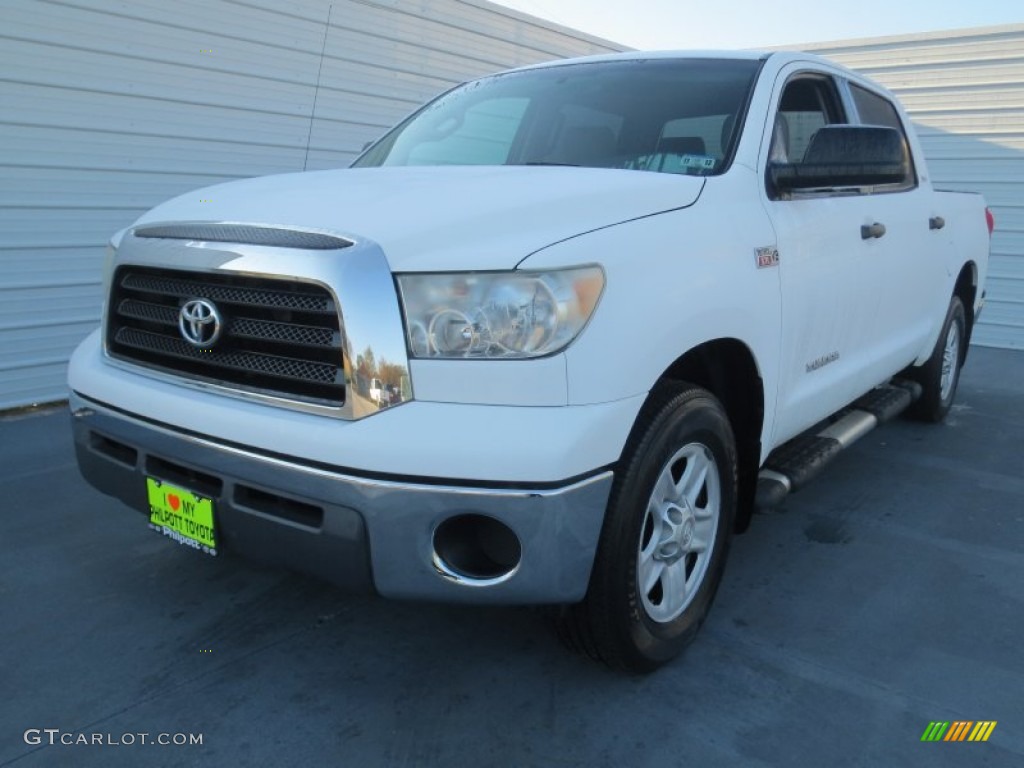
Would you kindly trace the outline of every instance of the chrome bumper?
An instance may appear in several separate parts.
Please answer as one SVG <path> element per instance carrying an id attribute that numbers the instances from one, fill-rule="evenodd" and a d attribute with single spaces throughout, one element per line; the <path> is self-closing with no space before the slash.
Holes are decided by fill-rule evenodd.
<path id="1" fill-rule="evenodd" d="M 387 597 L 504 604 L 572 603 L 581 600 L 586 591 L 613 477 L 609 470 L 556 488 L 486 488 L 355 476 L 337 468 L 301 463 L 252 448 L 222 443 L 209 436 L 190 434 L 127 414 L 72 392 L 70 400 L 77 458 L 82 474 L 91 485 L 148 515 L 144 477 L 157 477 L 214 499 L 218 535 L 224 551 L 301 571 L 352 590 L 374 590 Z M 512 573 L 501 581 L 460 578 L 435 564 L 433 533 L 441 523 L 460 513 L 490 516 L 512 529 L 521 543 L 521 560 Z"/>

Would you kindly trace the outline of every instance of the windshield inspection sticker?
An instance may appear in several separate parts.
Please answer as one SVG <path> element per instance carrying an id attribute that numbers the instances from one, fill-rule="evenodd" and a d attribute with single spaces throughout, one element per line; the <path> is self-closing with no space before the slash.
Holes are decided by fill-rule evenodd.
<path id="1" fill-rule="evenodd" d="M 695 168 L 705 170 L 713 170 L 716 164 L 716 158 L 702 155 L 685 154 L 680 157 L 679 163 L 681 168 Z"/>

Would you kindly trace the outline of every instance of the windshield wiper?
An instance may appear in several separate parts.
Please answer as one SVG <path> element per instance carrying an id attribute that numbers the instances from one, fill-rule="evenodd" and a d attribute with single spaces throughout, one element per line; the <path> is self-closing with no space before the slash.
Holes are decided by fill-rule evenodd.
<path id="1" fill-rule="evenodd" d="M 581 167 L 577 164 L 558 162 L 534 161 L 527 162 L 510 164 L 512 165 L 535 166 L 550 166 L 573 167 Z"/>

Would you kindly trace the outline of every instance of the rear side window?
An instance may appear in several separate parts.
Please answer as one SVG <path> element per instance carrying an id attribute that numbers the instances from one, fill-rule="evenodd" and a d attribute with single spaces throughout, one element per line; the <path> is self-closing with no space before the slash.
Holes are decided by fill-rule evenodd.
<path id="1" fill-rule="evenodd" d="M 851 94 L 860 117 L 860 124 L 888 127 L 898 130 L 903 138 L 904 146 L 909 146 L 905 130 L 896 107 L 887 99 L 853 83 L 849 83 Z M 908 175 L 900 187 L 906 189 L 913 188 L 916 184 L 916 170 L 911 156 L 908 166 Z"/>
<path id="2" fill-rule="evenodd" d="M 894 128 L 904 133 L 902 123 L 895 107 L 886 99 L 851 82 L 850 87 L 854 102 L 860 117 L 860 123 L 867 125 L 874 125 Z"/>

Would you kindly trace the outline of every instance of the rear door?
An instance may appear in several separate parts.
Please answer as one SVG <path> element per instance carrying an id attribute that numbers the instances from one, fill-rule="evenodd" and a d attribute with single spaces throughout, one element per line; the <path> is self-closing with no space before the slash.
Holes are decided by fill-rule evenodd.
<path id="1" fill-rule="evenodd" d="M 872 267 L 876 272 L 876 289 L 881 299 L 878 314 L 872 318 L 873 355 L 883 369 L 882 376 L 906 366 L 920 354 L 939 316 L 944 316 L 948 299 L 943 288 L 946 273 L 943 247 L 946 239 L 941 231 L 946 225 L 945 218 L 932 210 L 934 194 L 928 184 L 921 182 L 911 156 L 910 172 L 903 182 L 863 191 L 872 223 L 882 223 L 886 232 L 875 245 L 881 257 Z M 847 82 L 851 108 L 860 124 L 890 127 L 900 131 L 907 145 L 906 129 L 899 112 L 888 96 L 866 84 Z"/>

